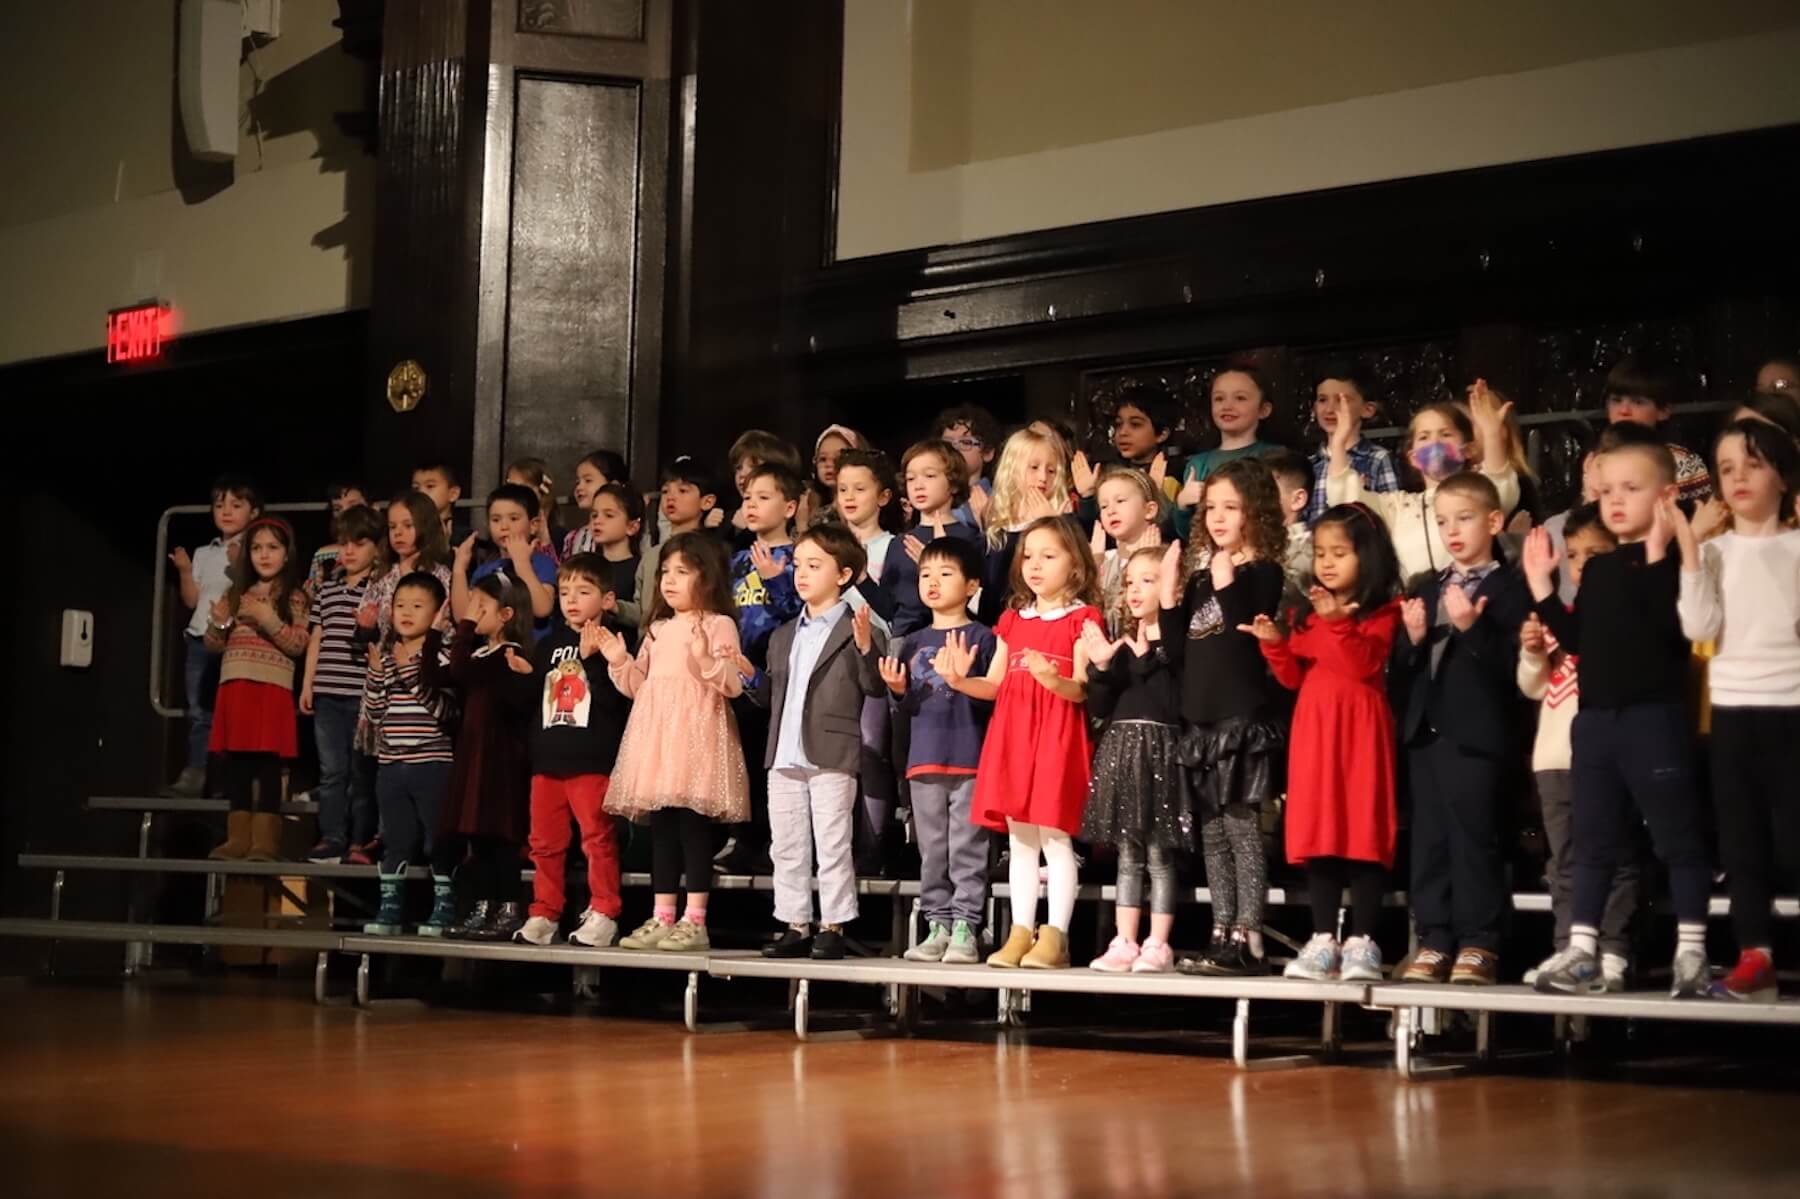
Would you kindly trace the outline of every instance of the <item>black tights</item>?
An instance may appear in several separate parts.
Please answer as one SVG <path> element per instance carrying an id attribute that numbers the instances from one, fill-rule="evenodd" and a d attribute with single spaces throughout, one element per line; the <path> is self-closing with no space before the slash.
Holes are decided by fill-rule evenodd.
<path id="1" fill-rule="evenodd" d="M 1342 894 L 1347 885 L 1351 895 L 1351 936 L 1374 936 L 1377 930 L 1385 879 L 1385 868 L 1379 863 L 1329 857 L 1308 859 L 1306 870 L 1314 933 L 1335 933 Z"/>
<path id="2" fill-rule="evenodd" d="M 440 833 L 431 859 L 434 876 L 449 877 L 460 870 L 465 879 L 468 895 L 477 900 L 486 899 L 495 903 L 520 902 L 522 893 L 520 845 L 492 837 Z"/>
<path id="3" fill-rule="evenodd" d="M 216 755 L 215 766 L 232 811 L 277 811 L 279 807 L 281 760 L 273 753 L 228 752 Z"/>
<path id="4" fill-rule="evenodd" d="M 655 894 L 673 894 L 678 892 L 684 869 L 690 897 L 709 893 L 712 876 L 713 840 L 714 823 L 695 811 L 679 807 L 656 809 L 651 815 L 652 843 L 652 883 Z"/>

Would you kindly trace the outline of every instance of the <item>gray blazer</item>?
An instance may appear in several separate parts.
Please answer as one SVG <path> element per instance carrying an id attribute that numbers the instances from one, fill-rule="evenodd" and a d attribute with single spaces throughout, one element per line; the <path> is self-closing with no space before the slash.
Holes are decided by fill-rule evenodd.
<path id="1" fill-rule="evenodd" d="M 853 613 L 846 613 L 833 627 L 819 655 L 803 700 L 802 738 L 805 755 L 817 768 L 859 773 L 862 753 L 861 715 L 865 698 L 885 696 L 887 690 L 877 666 L 887 642 L 880 628 L 871 628 L 871 650 L 859 655 L 853 641 Z M 787 691 L 794 636 L 798 621 L 784 623 L 770 636 L 767 667 L 759 677 L 756 689 L 747 693 L 756 705 L 770 709 L 771 719 L 764 761 L 765 770 L 773 767 L 778 746 L 782 714 L 789 697 Z"/>

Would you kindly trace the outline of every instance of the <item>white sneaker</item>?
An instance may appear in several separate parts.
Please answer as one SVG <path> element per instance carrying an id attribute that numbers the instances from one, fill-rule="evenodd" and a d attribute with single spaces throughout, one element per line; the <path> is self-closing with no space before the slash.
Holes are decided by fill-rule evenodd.
<path id="1" fill-rule="evenodd" d="M 1328 933 L 1315 933 L 1294 959 L 1288 963 L 1283 972 L 1284 978 L 1320 981 L 1337 979 L 1340 966 L 1340 949 L 1335 937 Z"/>
<path id="2" fill-rule="evenodd" d="M 1703 998 L 1708 996 L 1712 981 L 1710 964 L 1703 948 L 1689 946 L 1679 948 L 1673 960 L 1672 971 L 1671 998 Z"/>
<path id="3" fill-rule="evenodd" d="M 611 947 L 619 937 L 617 921 L 590 908 L 583 913 L 579 926 L 569 934 L 568 939 L 570 943 L 592 948 Z"/>
<path id="4" fill-rule="evenodd" d="M 1601 959 L 1602 976 L 1606 991 L 1616 993 L 1625 991 L 1628 985 L 1630 969 L 1629 959 L 1619 954 L 1603 953 Z"/>
<path id="5" fill-rule="evenodd" d="M 1343 943 L 1339 979 L 1348 982 L 1362 981 L 1371 982 L 1381 982 L 1385 978 L 1381 954 L 1378 946 L 1371 937 L 1351 937 Z"/>
<path id="6" fill-rule="evenodd" d="M 514 935 L 513 940 L 517 943 L 525 943 L 540 946 L 547 946 L 554 943 L 558 927 L 558 922 L 542 916 L 531 916 Z"/>

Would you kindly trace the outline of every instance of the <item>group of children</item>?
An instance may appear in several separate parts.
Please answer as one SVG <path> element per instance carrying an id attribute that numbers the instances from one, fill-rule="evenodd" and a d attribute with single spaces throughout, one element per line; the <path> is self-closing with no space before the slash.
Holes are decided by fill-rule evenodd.
<path id="1" fill-rule="evenodd" d="M 588 903 L 569 940 L 655 951 L 704 950 L 715 852 L 721 865 L 773 873 L 776 957 L 844 957 L 860 872 L 877 868 L 896 804 L 907 808 L 920 856 L 924 931 L 911 960 L 982 961 L 992 836 L 1002 834 L 1013 921 L 988 966 L 1066 968 L 1082 843 L 1117 852 L 1117 928 L 1095 971 L 1264 973 L 1265 831 L 1280 815 L 1287 859 L 1304 871 L 1315 932 L 1284 972 L 1304 979 L 1384 977 L 1377 923 L 1406 818 L 1416 945 L 1398 976 L 1412 982 L 1495 983 L 1510 894 L 1503 840 L 1537 701 L 1532 764 L 1549 844 L 1556 952 L 1526 978 L 1540 989 L 1577 994 L 1625 985 L 1643 824 L 1667 870 L 1678 921 L 1674 994 L 1774 995 L 1771 899 L 1777 871 L 1800 865 L 1800 532 L 1794 529 L 1800 415 L 1778 394 L 1736 412 L 1713 446 L 1720 500 L 1702 460 L 1661 438 L 1667 395 L 1628 362 L 1613 373 L 1605 428 L 1586 460 L 1583 504 L 1533 529 L 1530 478 L 1510 404 L 1483 384 L 1413 414 L 1396 462 L 1361 431 L 1375 411 L 1372 386 L 1348 364 L 1321 370 L 1313 408 L 1324 442 L 1310 458 L 1264 440 L 1273 405 L 1264 376 L 1248 362 L 1219 371 L 1211 392 L 1218 447 L 1172 463 L 1169 395 L 1144 385 L 1120 395 L 1113 434 L 1120 461 L 1094 467 L 1055 422 L 1000 433 L 982 409 L 950 409 L 895 464 L 852 428 L 830 426 L 811 455 L 766 431 L 746 432 L 730 450 L 731 495 L 693 458 L 672 460 L 649 507 L 613 452 L 590 453 L 573 470 L 580 527 L 555 529 L 555 488 L 544 462 L 515 462 L 487 502 L 485 536 L 455 529 L 456 477 L 443 465 L 424 466 L 380 518 L 356 489 L 334 488 L 335 539 L 305 572 L 291 532 L 242 480 L 222 479 L 213 494 L 218 541 L 175 561 L 187 603 L 193 744 L 179 787 L 198 787 L 209 753 L 233 811 L 219 858 L 274 856 L 279 765 L 296 754 L 294 690 L 318 740 L 320 839 L 311 858 L 378 863 L 383 897 L 371 932 L 401 931 L 406 868 L 429 865 L 436 895 L 420 934 L 549 943 L 561 932 L 572 825 L 587 862 Z M 1716 989 L 1703 942 L 1712 866 L 1689 681 L 1695 645 L 1706 645 L 1713 803 L 1741 958 Z M 649 827 L 654 901 L 649 918 L 620 940 L 618 818 Z M 1182 853 L 1203 856 L 1213 919 L 1206 949 L 1179 962 L 1171 946 Z M 529 908 L 521 901 L 522 848 L 535 869 Z M 450 883 L 465 872 L 466 912 Z"/>

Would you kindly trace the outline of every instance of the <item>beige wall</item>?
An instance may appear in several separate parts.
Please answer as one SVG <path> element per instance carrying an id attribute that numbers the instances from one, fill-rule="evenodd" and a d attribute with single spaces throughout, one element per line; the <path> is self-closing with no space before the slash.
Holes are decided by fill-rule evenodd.
<path id="1" fill-rule="evenodd" d="M 244 127 L 227 185 L 181 191 L 175 169 L 176 0 L 65 0 L 55 5 L 0 4 L 0 100 L 9 116 L 0 131 L 0 303 L 0 364 L 101 347 L 107 309 L 157 296 L 174 304 L 182 330 L 190 332 L 293 318 L 367 306 L 375 160 L 339 134 L 331 115 L 364 107 L 362 67 L 339 49 L 335 0 L 286 0 L 280 37 L 259 48 L 239 71 Z M 253 110 L 262 143 L 249 126 Z"/>
<path id="2" fill-rule="evenodd" d="M 1254 7 L 1212 0 L 909 0 L 847 0 L 838 243 L 846 257 L 1243 199 L 1800 121 L 1800 7 L 1789 0 L 1582 0 L 1516 0 L 1506 5 L 1420 0 L 1298 0 Z"/>

